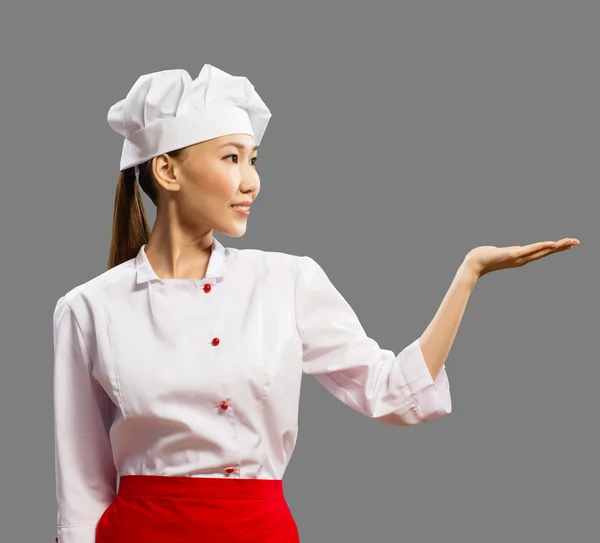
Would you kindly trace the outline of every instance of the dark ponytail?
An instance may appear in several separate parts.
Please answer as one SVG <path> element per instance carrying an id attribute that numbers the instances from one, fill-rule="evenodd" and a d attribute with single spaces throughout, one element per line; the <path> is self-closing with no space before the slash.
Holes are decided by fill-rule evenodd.
<path id="1" fill-rule="evenodd" d="M 135 257 L 138 253 L 141 247 L 149 241 L 151 231 L 143 203 L 140 187 L 148 196 L 154 204 L 158 207 L 158 186 L 152 172 L 152 158 L 148 161 L 139 165 L 139 187 L 136 179 L 134 167 L 126 169 L 120 173 L 115 195 L 112 236 L 108 265 L 109 269 Z M 174 158 L 182 160 L 186 157 L 185 148 L 165 153 Z"/>

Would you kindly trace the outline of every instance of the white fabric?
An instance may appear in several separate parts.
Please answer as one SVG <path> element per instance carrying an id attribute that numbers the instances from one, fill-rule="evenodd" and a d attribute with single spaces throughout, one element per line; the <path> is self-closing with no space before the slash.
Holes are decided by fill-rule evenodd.
<path id="1" fill-rule="evenodd" d="M 58 300 L 54 314 L 54 379 L 57 493 L 59 534 L 61 543 L 93 543 L 95 525 L 114 497 L 116 474 L 282 479 L 296 444 L 302 374 L 312 374 L 340 401 L 366 416 L 394 426 L 415 425 L 451 412 L 451 399 L 445 366 L 434 382 L 426 366 L 418 339 L 397 354 L 381 348 L 366 334 L 351 307 L 312 258 L 258 250 L 225 248 L 215 237 L 205 280 L 157 278 L 142 247 L 136 257 L 71 290 Z M 228 401 L 228 410 L 219 406 Z"/>
<path id="2" fill-rule="evenodd" d="M 125 137 L 120 162 L 120 170 L 140 164 L 160 154 L 225 135 L 242 133 L 254 136 L 256 144 L 260 144 L 270 118 L 271 113 L 247 78 L 231 75 L 206 63 L 194 81 L 186 70 L 178 69 L 149 73 L 139 77 L 125 98 L 112 105 L 107 116 L 108 123 L 113 130 Z"/>

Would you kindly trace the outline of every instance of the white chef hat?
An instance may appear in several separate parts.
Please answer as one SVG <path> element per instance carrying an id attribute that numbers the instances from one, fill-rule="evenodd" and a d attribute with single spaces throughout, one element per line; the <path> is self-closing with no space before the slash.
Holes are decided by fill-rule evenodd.
<path id="1" fill-rule="evenodd" d="M 168 70 L 146 74 L 139 77 L 125 98 L 114 104 L 109 110 L 107 119 L 111 128 L 125 137 L 120 162 L 120 171 L 140 164 L 160 154 L 221 136 L 239 133 L 252 135 L 259 145 L 272 114 L 247 78 L 231 75 L 209 64 L 205 64 L 196 79 L 192 80 L 187 71 L 180 69 Z"/>

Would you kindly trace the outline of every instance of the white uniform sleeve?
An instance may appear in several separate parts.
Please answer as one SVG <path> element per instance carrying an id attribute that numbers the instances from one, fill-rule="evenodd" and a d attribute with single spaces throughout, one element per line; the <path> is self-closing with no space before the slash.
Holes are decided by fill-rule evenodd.
<path id="1" fill-rule="evenodd" d="M 367 336 L 354 311 L 330 281 L 322 268 L 311 257 L 301 257 L 299 271 L 296 282 L 296 311 L 297 325 L 303 346 L 303 373 L 314 375 L 336 398 L 357 411 L 369 417 L 394 426 L 406 426 L 420 423 L 451 413 L 451 398 L 445 365 L 434 381 L 425 363 L 418 338 L 397 355 L 388 350 L 381 349 L 375 341 Z"/>
<path id="2" fill-rule="evenodd" d="M 112 402 L 97 381 L 91 375 L 91 363 L 82 332 L 74 314 L 66 299 L 62 297 L 57 302 L 53 318 L 54 362 L 54 413 L 57 520 L 58 542 L 63 543 L 94 543 L 96 526 L 105 509 L 109 506 L 115 494 L 116 484 L 116 471 L 114 466 L 108 434 L 112 412 Z"/>

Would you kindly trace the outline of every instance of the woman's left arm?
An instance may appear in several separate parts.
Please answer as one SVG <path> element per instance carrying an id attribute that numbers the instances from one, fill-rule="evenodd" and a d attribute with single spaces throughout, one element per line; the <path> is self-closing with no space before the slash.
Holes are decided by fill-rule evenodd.
<path id="1" fill-rule="evenodd" d="M 419 339 L 422 352 L 427 366 L 433 378 L 437 377 L 444 365 L 454 341 L 465 311 L 466 305 L 479 277 L 475 269 L 465 260 L 458 270 L 438 310 L 430 323 Z"/>
<path id="2" fill-rule="evenodd" d="M 580 243 L 576 238 L 563 238 L 562 240 L 540 242 L 524 246 L 497 247 L 493 246 L 481 246 L 470 251 L 459 268 L 450 287 L 433 319 L 422 335 L 419 340 L 425 361 L 433 378 L 437 376 L 444 365 L 457 333 L 469 298 L 479 278 L 493 271 L 504 269 L 522 267 L 528 263 L 556 253 L 571 249 Z"/>
<path id="3" fill-rule="evenodd" d="M 565 250 L 575 242 L 544 242 L 523 247 L 477 247 L 466 256 L 436 314 L 422 336 L 397 353 L 380 347 L 375 340 L 367 335 L 354 311 L 333 284 L 319 264 L 309 257 L 298 257 L 295 290 L 295 309 L 297 329 L 302 343 L 303 372 L 315 376 L 336 398 L 357 411 L 386 424 L 401 426 L 416 424 L 441 417 L 451 412 L 452 406 L 448 380 L 444 364 L 453 343 L 471 293 L 478 279 L 491 271 L 511 267 L 517 267 L 552 253 Z"/>

